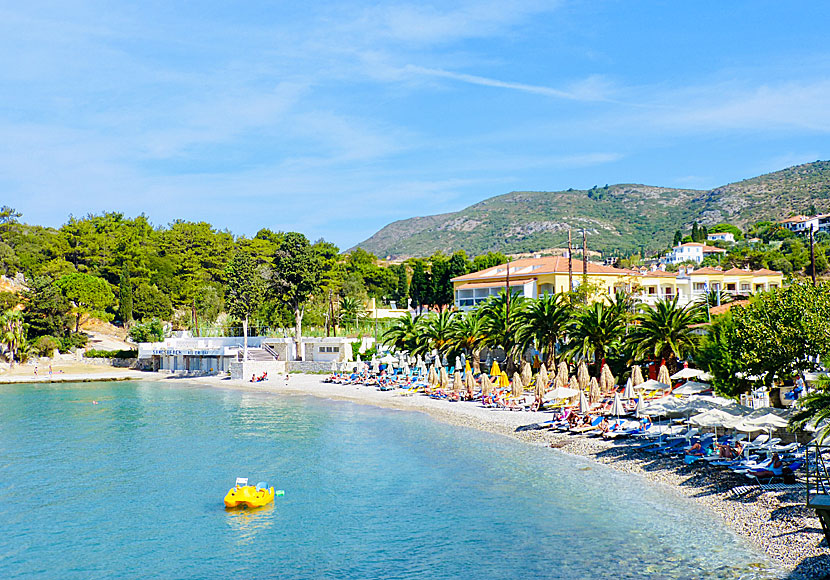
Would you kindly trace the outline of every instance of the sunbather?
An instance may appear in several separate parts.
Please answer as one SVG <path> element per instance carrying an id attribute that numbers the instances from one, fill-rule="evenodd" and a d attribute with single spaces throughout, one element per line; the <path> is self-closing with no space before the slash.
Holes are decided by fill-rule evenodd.
<path id="1" fill-rule="evenodd" d="M 782 475 L 783 465 L 778 453 L 773 453 L 770 459 L 770 464 L 762 470 L 752 470 L 753 475 L 758 479 L 763 479 L 775 477 L 779 477 Z"/>

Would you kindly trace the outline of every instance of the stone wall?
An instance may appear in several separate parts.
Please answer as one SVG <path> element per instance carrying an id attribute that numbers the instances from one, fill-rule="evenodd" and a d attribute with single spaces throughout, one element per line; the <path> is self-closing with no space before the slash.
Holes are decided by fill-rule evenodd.
<path id="1" fill-rule="evenodd" d="M 122 368 L 139 368 L 138 359 L 134 358 L 123 359 L 119 358 L 92 358 L 82 357 L 75 361 L 81 364 L 93 366 L 106 366 Z"/>
<path id="2" fill-rule="evenodd" d="M 287 372 L 310 373 L 317 373 L 330 372 L 332 363 L 329 361 L 289 361 L 287 364 Z"/>
<path id="3" fill-rule="evenodd" d="M 231 362 L 229 366 L 230 377 L 235 380 L 250 380 L 252 375 L 260 376 L 264 373 L 268 373 L 269 378 L 275 378 L 286 373 L 286 361 L 259 361 Z"/>

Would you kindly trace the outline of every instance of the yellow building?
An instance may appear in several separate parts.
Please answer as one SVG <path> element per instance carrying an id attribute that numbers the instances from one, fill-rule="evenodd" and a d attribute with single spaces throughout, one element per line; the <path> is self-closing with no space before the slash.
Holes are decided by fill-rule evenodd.
<path id="1" fill-rule="evenodd" d="M 721 290 L 734 295 L 745 295 L 780 287 L 783 283 L 783 274 L 765 269 L 752 271 L 735 268 L 725 271 L 718 268 L 702 268 L 682 267 L 675 273 L 658 270 L 646 271 L 621 269 L 589 262 L 585 278 L 590 285 L 596 289 L 595 298 L 605 295 L 610 296 L 620 289 L 635 293 L 644 303 L 652 304 L 661 299 L 670 299 L 677 296 L 680 306 L 695 301 L 708 291 Z M 543 257 L 517 260 L 509 263 L 509 283 L 513 293 L 532 298 L 548 293 L 566 292 L 569 288 L 568 261 L 567 257 Z M 498 266 L 462 276 L 453 279 L 455 304 L 459 309 L 467 310 L 476 306 L 492 295 L 500 293 L 506 286 L 508 275 L 506 263 Z M 583 283 L 582 260 L 574 260 L 572 280 L 575 288 Z"/>

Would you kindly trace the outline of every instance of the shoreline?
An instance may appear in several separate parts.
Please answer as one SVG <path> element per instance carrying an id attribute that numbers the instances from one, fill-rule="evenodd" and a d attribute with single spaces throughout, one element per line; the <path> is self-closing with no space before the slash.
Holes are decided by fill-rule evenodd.
<path id="1" fill-rule="evenodd" d="M 750 490 L 742 495 L 733 494 L 733 487 L 748 485 L 750 480 L 710 466 L 686 465 L 678 459 L 639 452 L 621 444 L 595 437 L 577 436 L 534 427 L 550 419 L 550 412 L 509 411 L 485 408 L 474 402 L 451 402 L 433 399 L 418 393 L 406 397 L 401 390 L 379 391 L 375 387 L 323 383 L 324 375 L 291 374 L 287 385 L 282 377 L 263 383 L 253 383 L 215 376 L 186 377 L 178 376 L 159 376 L 155 373 L 122 370 L 110 373 L 90 373 L 61 375 L 58 380 L 41 377 L 0 377 L 0 384 L 131 380 L 205 387 L 255 393 L 314 397 L 428 414 L 437 421 L 509 437 L 530 445 L 555 448 L 559 452 L 581 457 L 621 472 L 636 475 L 689 499 L 702 506 L 731 530 L 751 543 L 775 565 L 784 571 L 788 580 L 816 580 L 830 577 L 830 555 L 818 519 L 813 511 L 806 508 L 804 487 L 783 491 Z"/>

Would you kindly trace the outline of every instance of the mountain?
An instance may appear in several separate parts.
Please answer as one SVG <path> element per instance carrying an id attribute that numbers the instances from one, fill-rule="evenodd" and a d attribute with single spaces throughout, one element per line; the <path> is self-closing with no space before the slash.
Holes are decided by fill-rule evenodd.
<path id="1" fill-rule="evenodd" d="M 687 231 L 695 220 L 708 226 L 725 221 L 743 227 L 761 220 L 772 220 L 803 212 L 813 205 L 820 210 L 830 210 L 830 161 L 816 161 L 719 187 L 708 191 L 659 187 L 636 184 L 620 184 L 581 190 L 572 189 L 554 192 L 528 191 L 512 192 L 487 199 L 457 212 L 412 218 L 391 223 L 357 246 L 382 257 L 399 258 L 430 255 L 438 250 L 447 253 L 462 249 L 472 256 L 490 251 L 533 252 L 547 248 L 566 247 L 568 229 L 573 230 L 574 244 L 581 247 L 581 230 L 586 228 L 589 249 L 611 252 L 661 249 L 671 244 L 675 230 Z"/>

